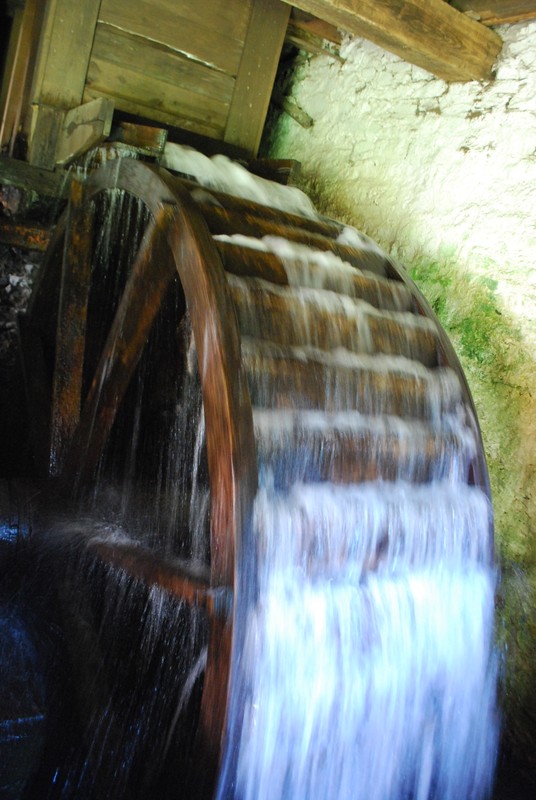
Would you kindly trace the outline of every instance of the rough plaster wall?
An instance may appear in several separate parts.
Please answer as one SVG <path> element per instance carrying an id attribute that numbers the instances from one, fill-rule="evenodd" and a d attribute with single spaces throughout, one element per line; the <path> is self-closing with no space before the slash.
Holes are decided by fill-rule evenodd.
<path id="1" fill-rule="evenodd" d="M 314 120 L 313 128 L 303 129 L 285 114 L 276 120 L 267 138 L 266 149 L 271 157 L 295 158 L 302 163 L 303 183 L 322 211 L 360 227 L 407 266 L 440 316 L 460 356 L 477 405 L 490 468 L 501 571 L 499 632 L 506 665 L 508 731 L 522 757 L 536 767 L 536 508 L 535 504 L 536 394 L 536 56 L 536 23 L 499 27 L 504 44 L 493 83 L 449 84 L 360 39 L 348 39 L 340 50 L 344 63 L 323 55 L 308 58 L 298 69 L 290 87 L 293 98 Z"/>

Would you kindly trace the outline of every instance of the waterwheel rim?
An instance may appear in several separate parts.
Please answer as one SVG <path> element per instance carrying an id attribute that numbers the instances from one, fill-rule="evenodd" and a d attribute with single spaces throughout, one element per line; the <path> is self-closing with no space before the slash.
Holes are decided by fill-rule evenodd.
<path id="1" fill-rule="evenodd" d="M 193 329 L 204 406 L 210 487 L 210 588 L 202 589 L 167 574 L 164 565 L 130 563 L 130 573 L 155 582 L 186 600 L 205 607 L 209 613 L 210 634 L 198 736 L 204 755 L 205 782 L 214 784 L 226 716 L 227 688 L 232 632 L 232 598 L 235 592 L 236 559 L 250 516 L 257 480 L 251 408 L 247 387 L 241 371 L 239 334 L 219 255 L 203 219 L 186 190 L 165 171 L 131 159 L 118 159 L 104 164 L 75 189 L 79 196 L 57 227 L 48 260 L 53 260 L 69 231 L 82 228 L 74 247 L 79 255 L 88 247 L 92 229 L 87 224 L 92 201 L 103 193 L 118 189 L 140 200 L 149 211 L 151 219 L 139 252 L 145 250 L 149 269 L 132 288 L 127 284 L 122 300 L 131 288 L 138 298 L 117 313 L 86 398 L 80 398 L 80 386 L 67 385 L 74 359 L 83 360 L 80 347 L 69 342 L 66 348 L 73 353 L 65 367 L 57 397 L 52 399 L 52 430 L 48 442 L 48 470 L 55 472 L 62 493 L 69 493 L 90 481 L 144 344 L 144 334 L 132 337 L 146 306 L 141 293 L 156 281 L 161 285 L 142 330 L 148 330 L 171 277 L 177 272 L 183 290 Z M 101 555 L 129 571 L 129 555 L 101 551 Z M 60 320 L 58 338 L 64 338 L 74 315 L 67 310 L 63 331 Z M 29 311 L 35 317 L 43 316 L 38 292 Z M 109 381 L 113 400 L 101 391 Z M 126 374 L 123 361 L 129 361 Z M 59 418 L 54 420 L 54 405 Z"/>

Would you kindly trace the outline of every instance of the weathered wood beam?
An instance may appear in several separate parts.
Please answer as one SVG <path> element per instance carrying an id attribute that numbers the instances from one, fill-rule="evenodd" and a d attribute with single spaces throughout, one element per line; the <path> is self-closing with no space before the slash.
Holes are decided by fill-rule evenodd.
<path id="1" fill-rule="evenodd" d="M 67 109 L 45 104 L 34 105 L 32 111 L 32 127 L 28 158 L 32 165 L 51 170 L 56 166 L 66 164 L 102 141 L 108 136 L 111 128 L 114 104 L 109 98 L 99 97 L 74 108 Z"/>
<path id="2" fill-rule="evenodd" d="M 30 83 L 36 52 L 36 42 L 42 21 L 44 4 L 36 0 L 26 0 L 26 2 L 15 8 L 7 55 L 4 66 L 0 104 L 2 117 L 0 125 L 0 144 L 2 151 L 7 150 L 11 156 L 14 150 L 16 139 L 25 120 L 25 115 L 30 89 Z"/>
<path id="3" fill-rule="evenodd" d="M 87 312 L 91 271 L 91 240 L 93 228 L 93 218 L 92 205 L 85 206 L 84 185 L 78 180 L 72 180 L 62 264 L 60 299 L 58 314 L 55 363 L 52 390 L 50 459 L 51 475 L 59 474 L 64 454 L 73 436 L 79 421 L 81 403 Z"/>
<path id="4" fill-rule="evenodd" d="M 46 5 L 45 17 L 42 28 L 33 84 L 32 103 L 71 108 L 81 103 L 93 41 L 93 37 L 101 0 L 86 0 L 76 3 L 71 0 L 50 0 Z"/>
<path id="5" fill-rule="evenodd" d="M 278 64 L 285 37 L 290 11 L 289 7 L 277 0 L 257 0 L 253 4 L 246 38 L 229 110 L 224 137 L 224 141 L 242 148 L 246 154 L 255 156 L 258 150 Z"/>
<path id="6" fill-rule="evenodd" d="M 38 251 L 45 251 L 51 238 L 51 230 L 41 226 L 17 223 L 3 217 L 0 220 L 0 244 L 18 247 Z"/>
<path id="7" fill-rule="evenodd" d="M 302 50 L 313 53 L 324 53 L 339 59 L 338 50 L 342 40 L 342 35 L 339 29 L 296 8 L 292 8 L 291 15 L 287 29 L 285 41 Z M 327 49 L 325 45 L 326 40 L 335 46 L 332 51 Z"/>
<path id="8" fill-rule="evenodd" d="M 107 98 L 101 97 L 66 111 L 57 145 L 55 157 L 55 165 L 66 165 L 79 155 L 87 151 L 104 140 L 110 132 L 113 113 L 113 102 Z"/>
<path id="9" fill-rule="evenodd" d="M 292 4 L 350 33 L 364 37 L 384 48 L 448 81 L 489 80 L 492 76 L 492 71 L 502 43 L 498 35 L 455 9 L 443 0 L 292 0 Z"/>
<path id="10" fill-rule="evenodd" d="M 168 129 L 144 125 L 135 124 L 124 121 L 114 127 L 111 136 L 112 141 L 127 145 L 134 148 L 146 155 L 156 157 L 160 156 L 164 151 L 168 136 Z"/>
<path id="11" fill-rule="evenodd" d="M 0 156 L 0 185 L 13 186 L 29 191 L 34 191 L 47 197 L 65 197 L 69 196 L 69 190 L 71 177 L 68 172 L 62 170 L 54 172 L 27 163 L 19 160 Z"/>
<path id="12" fill-rule="evenodd" d="M 536 0 L 451 0 L 451 5 L 458 10 L 462 11 L 483 24 L 489 26 L 524 21 L 536 18 Z"/>

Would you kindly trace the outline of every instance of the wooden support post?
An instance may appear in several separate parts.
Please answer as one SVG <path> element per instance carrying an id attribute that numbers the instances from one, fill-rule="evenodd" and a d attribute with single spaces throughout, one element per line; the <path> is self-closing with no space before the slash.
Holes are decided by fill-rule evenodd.
<path id="1" fill-rule="evenodd" d="M 66 110 L 77 109 L 82 102 L 95 28 L 101 0 L 85 0 L 75 3 L 70 0 L 48 0 L 42 30 L 36 65 L 31 99 L 32 107 L 32 117 L 28 158 L 31 164 L 50 169 L 54 168 L 58 153 L 63 156 L 59 143 L 66 117 Z"/>
<path id="2" fill-rule="evenodd" d="M 77 180 L 72 180 L 63 256 L 56 344 L 56 351 L 52 392 L 51 434 L 50 453 L 50 472 L 54 477 L 60 472 L 66 447 L 70 442 L 79 421 L 86 333 L 86 323 L 91 267 L 91 245 L 93 224 L 91 204 L 84 204 L 84 184 Z"/>
<path id="3" fill-rule="evenodd" d="M 57 144 L 55 159 L 56 165 L 64 165 L 69 163 L 77 156 L 85 152 L 105 139 L 110 132 L 113 113 L 113 103 L 110 99 L 102 97 L 68 110 L 65 114 L 61 131 Z"/>
<path id="4" fill-rule="evenodd" d="M 250 22 L 229 111 L 224 138 L 225 142 L 238 146 L 250 155 L 256 156 L 258 150 L 279 59 L 285 36 L 290 12 L 290 8 L 278 0 L 254 0 Z"/>
<path id="5" fill-rule="evenodd" d="M 2 116 L 0 126 L 0 147 L 12 156 L 17 136 L 25 121 L 25 111 L 29 98 L 31 77 L 36 53 L 36 42 L 43 15 L 43 4 L 38 0 L 26 0 L 14 14 L 8 51 L 4 68 L 0 105 Z"/>
<path id="6" fill-rule="evenodd" d="M 448 81 L 489 80 L 502 43 L 498 35 L 441 0 L 283 0 L 350 33 L 367 38 L 384 48 Z"/>
<path id="7" fill-rule="evenodd" d="M 107 137 L 111 128 L 113 112 L 113 102 L 106 98 L 97 98 L 82 105 L 69 109 L 63 109 L 56 106 L 41 104 L 34 107 L 29 155 L 30 165 L 52 170 L 58 165 L 65 165 Z"/>

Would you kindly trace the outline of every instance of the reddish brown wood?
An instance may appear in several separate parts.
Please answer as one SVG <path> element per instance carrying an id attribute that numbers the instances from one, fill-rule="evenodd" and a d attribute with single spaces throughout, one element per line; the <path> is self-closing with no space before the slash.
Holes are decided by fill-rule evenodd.
<path id="1" fill-rule="evenodd" d="M 425 419 L 430 416 L 429 383 L 425 378 L 399 373 L 344 366 L 333 367 L 313 360 L 306 361 L 280 356 L 269 356 L 253 351 L 244 351 L 243 361 L 248 379 L 252 404 L 257 407 L 300 410 L 304 409 L 321 410 L 331 413 L 352 410 L 374 415 L 394 415 L 403 418 L 418 418 Z M 461 397 L 456 393 L 449 395 L 444 394 L 440 402 L 441 412 L 453 412 Z"/>
<path id="2" fill-rule="evenodd" d="M 384 277 L 387 273 L 387 259 L 379 252 L 365 248 L 361 250 L 338 243 L 333 239 L 322 234 L 310 231 L 306 225 L 299 227 L 264 218 L 255 214 L 230 211 L 226 208 L 208 203 L 200 203 L 200 207 L 212 234 L 216 235 L 221 234 L 232 235 L 237 233 L 252 237 L 276 236 L 323 251 L 328 251 L 332 252 L 343 260 L 361 269 L 365 269 Z"/>
<path id="3" fill-rule="evenodd" d="M 241 277 L 258 277 L 278 285 L 288 285 L 288 279 L 287 274 L 281 262 L 275 255 L 258 250 L 239 246 L 231 243 L 217 241 L 217 249 L 223 265 L 226 271 Z"/>
<path id="4" fill-rule="evenodd" d="M 273 291 L 262 285 L 245 281 L 239 285 L 233 284 L 232 291 L 242 335 L 264 339 L 285 346 L 303 346 L 308 344 L 328 351 L 340 347 L 356 352 L 364 352 L 402 355 L 419 361 L 427 366 L 438 366 L 438 344 L 437 333 L 429 327 L 417 327 L 404 319 L 369 313 L 363 308 L 360 316 L 346 314 L 339 304 L 330 309 L 311 301 L 305 304 L 300 313 L 296 313 L 296 299 L 290 294 Z"/>
<path id="5" fill-rule="evenodd" d="M 256 277 L 278 285 L 288 285 L 290 281 L 285 264 L 277 255 L 254 248 L 244 247 L 235 243 L 218 241 L 217 246 L 219 254 L 226 271 L 241 277 Z M 376 279 L 356 272 L 348 279 L 345 294 L 351 297 L 359 298 L 378 308 L 389 310 L 413 310 L 413 299 L 411 294 L 399 280 Z M 336 271 L 327 271 L 322 272 L 322 281 L 318 283 L 325 289 L 341 293 L 339 276 Z M 311 262 L 309 269 L 314 285 L 315 265 Z"/>
<path id="6" fill-rule="evenodd" d="M 205 579 L 181 569 L 175 564 L 141 546 L 92 541 L 88 548 L 105 562 L 120 568 L 131 576 L 141 580 L 148 585 L 156 585 L 180 599 L 204 609 L 212 616 L 228 618 L 232 610 L 232 598 L 228 589 L 211 588 L 208 573 Z"/>
<path id="7" fill-rule="evenodd" d="M 91 271 L 91 259 L 93 219 L 93 207 L 85 202 L 83 182 L 72 180 L 63 253 L 52 394 L 50 449 L 50 474 L 55 477 L 60 472 L 65 452 L 70 443 L 79 422 L 86 333 L 86 323 Z"/>
<path id="8" fill-rule="evenodd" d="M 360 481 L 403 477 L 420 482 L 431 480 L 460 456 L 461 444 L 453 433 L 439 433 L 430 425 L 415 429 L 415 436 L 399 436 L 395 425 L 375 435 L 368 425 L 361 430 L 309 430 L 299 426 L 283 435 L 276 420 L 273 436 L 260 426 L 255 440 L 251 402 L 262 406 L 271 392 L 276 407 L 295 410 L 325 408 L 330 411 L 354 409 L 369 411 L 364 389 L 375 396 L 383 414 L 426 417 L 424 384 L 401 375 L 363 374 L 348 369 L 334 375 L 321 364 L 295 363 L 272 355 L 274 348 L 267 347 L 263 357 L 244 344 L 242 362 L 240 335 L 258 336 L 286 346 L 310 343 L 303 326 L 315 331 L 313 344 L 323 348 L 363 346 L 366 351 L 402 354 L 430 366 L 449 362 L 460 373 L 456 358 L 444 348 L 437 331 L 423 323 L 409 324 L 406 318 L 364 309 L 368 330 L 344 311 L 346 301 L 337 301 L 332 309 L 326 304 L 309 304 L 309 323 L 302 323 L 292 291 L 283 294 L 265 281 L 284 286 L 289 282 L 284 267 L 273 255 L 213 240 L 209 229 L 258 237 L 270 232 L 341 254 L 352 263 L 393 276 L 411 306 L 430 316 L 408 280 L 383 256 L 342 246 L 335 241 L 342 228 L 338 223 L 300 218 L 216 193 L 187 186 L 168 172 L 128 159 L 108 163 L 87 180 L 85 203 L 99 193 L 119 188 L 141 199 L 153 215 L 121 299 L 75 434 L 63 475 L 68 484 L 73 473 L 86 480 L 95 466 L 169 281 L 177 270 L 193 329 L 203 396 L 211 496 L 211 577 L 204 582 L 176 570 L 174 566 L 135 548 L 98 546 L 99 556 L 148 583 L 155 583 L 188 601 L 205 607 L 211 615 L 208 658 L 195 756 L 203 765 L 199 793 L 210 798 L 216 781 L 227 709 L 232 640 L 239 656 L 241 624 L 225 616 L 231 591 L 238 597 L 236 564 L 244 564 L 253 544 L 247 540 L 257 482 L 257 455 L 274 469 L 276 484 L 285 486 L 296 480 Z M 388 282 L 356 276 L 355 294 L 382 305 L 395 302 Z M 31 306 L 44 327 L 45 303 L 42 299 Z M 224 269 L 247 278 L 243 282 L 227 278 Z M 59 275 L 42 283 L 50 294 Z M 51 247 L 58 247 L 58 232 Z"/>
<path id="9" fill-rule="evenodd" d="M 0 244 L 9 245 L 31 250 L 40 251 L 45 251 L 49 244 L 51 237 L 51 233 L 50 229 L 40 226 L 32 225 L 21 223 L 16 223 L 11 220 L 4 218 L 0 218 Z"/>
<path id="10" fill-rule="evenodd" d="M 221 728 L 221 720 L 226 718 L 228 697 L 227 688 L 229 683 L 233 629 L 230 622 L 220 617 L 214 616 L 210 618 L 207 666 L 203 689 L 200 721 L 196 736 L 196 755 L 199 767 L 195 797 L 203 800 L 212 798 L 217 784 L 218 772 L 223 743 L 223 728 Z M 217 730 L 222 730 L 219 739 L 214 735 Z"/>
<path id="11" fill-rule="evenodd" d="M 62 481 L 70 485 L 80 482 L 84 483 L 92 476 L 108 438 L 119 407 L 141 355 L 149 332 L 161 304 L 164 294 L 174 274 L 174 264 L 169 252 L 164 232 L 165 227 L 174 214 L 174 208 L 163 206 L 154 222 L 149 225 L 129 277 L 80 416 L 80 421 L 73 433 L 62 477 Z"/>
<path id="12" fill-rule="evenodd" d="M 107 163 L 88 179 L 85 189 L 85 204 L 101 192 L 117 188 L 141 199 L 153 216 L 129 276 L 63 467 L 61 481 L 68 488 L 76 481 L 87 480 L 97 462 L 167 286 L 177 269 L 194 329 L 204 404 L 211 496 L 211 544 L 210 593 L 201 602 L 220 603 L 220 593 L 232 590 L 235 580 L 235 553 L 249 524 L 257 477 L 252 419 L 248 388 L 240 366 L 240 343 L 235 312 L 220 258 L 202 215 L 186 189 L 168 173 L 128 158 Z M 225 722 L 232 627 L 214 616 L 212 622 L 199 730 L 206 776 L 212 792 L 218 764 Z M 144 571 L 148 580 L 163 582 L 192 597 L 204 598 L 200 587 L 162 574 L 158 567 L 129 562 L 132 569 Z M 54 296 L 60 276 L 51 253 L 39 293 Z M 31 303 L 32 311 L 46 330 L 46 297 L 38 296 Z M 59 225 L 51 246 L 53 253 L 59 250 L 63 225 Z M 128 557 L 116 553 L 114 557 L 120 560 Z"/>

